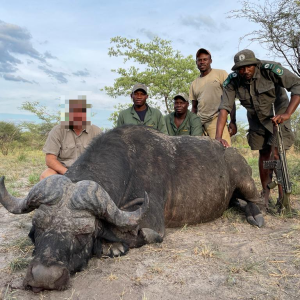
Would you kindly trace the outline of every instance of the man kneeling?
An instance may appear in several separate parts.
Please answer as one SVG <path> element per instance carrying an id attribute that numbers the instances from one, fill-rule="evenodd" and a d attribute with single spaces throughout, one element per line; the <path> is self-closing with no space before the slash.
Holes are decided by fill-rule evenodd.
<path id="1" fill-rule="evenodd" d="M 191 113 L 188 109 L 189 103 L 187 96 L 184 94 L 177 94 L 174 98 L 174 112 L 171 113 L 165 116 L 165 120 L 169 136 L 189 135 L 194 136 L 202 136 L 202 126 L 200 118 L 195 114 Z"/>
<path id="2" fill-rule="evenodd" d="M 55 126 L 49 133 L 43 150 L 46 154 L 46 165 L 49 167 L 41 174 L 40 179 L 41 180 L 51 175 L 60 174 L 64 175 L 67 170 L 83 152 L 94 137 L 101 133 L 101 129 L 95 125 L 91 125 L 89 120 L 87 122 L 86 110 L 92 105 L 87 104 L 85 99 L 78 100 L 69 100 L 69 113 L 66 114 L 66 121 L 61 121 L 61 124 Z"/>

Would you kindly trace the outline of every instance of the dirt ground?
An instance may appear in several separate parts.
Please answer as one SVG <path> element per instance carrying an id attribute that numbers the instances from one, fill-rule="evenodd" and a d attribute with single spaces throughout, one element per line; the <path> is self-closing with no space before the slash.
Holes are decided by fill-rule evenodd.
<path id="1" fill-rule="evenodd" d="M 147 245 L 137 249 L 131 249 L 127 255 L 119 258 L 91 259 L 88 268 L 84 271 L 76 274 L 71 278 L 70 287 L 64 291 L 46 291 L 36 294 L 23 288 L 22 283 L 32 248 L 27 237 L 31 221 L 31 215 L 11 215 L 1 205 L 0 210 L 0 299 L 96 299 L 113 300 L 117 299 L 140 300 L 153 300 L 162 299 L 166 300 L 199 299 L 211 300 L 220 299 L 300 299 L 300 220 L 299 215 L 293 218 L 265 215 L 266 225 L 260 229 L 247 224 L 242 214 L 228 210 L 223 217 L 209 223 L 175 229 L 168 229 L 166 236 L 162 244 Z M 294 199 L 293 206 L 299 208 L 299 199 Z"/>

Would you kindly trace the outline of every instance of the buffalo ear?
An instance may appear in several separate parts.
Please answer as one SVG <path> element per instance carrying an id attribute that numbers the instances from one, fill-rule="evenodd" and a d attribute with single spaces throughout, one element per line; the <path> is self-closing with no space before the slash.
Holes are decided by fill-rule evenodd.
<path id="1" fill-rule="evenodd" d="M 93 249 L 92 251 L 94 256 L 98 257 L 96 258 L 101 258 L 102 256 L 102 243 L 101 238 L 97 237 L 94 242 Z"/>

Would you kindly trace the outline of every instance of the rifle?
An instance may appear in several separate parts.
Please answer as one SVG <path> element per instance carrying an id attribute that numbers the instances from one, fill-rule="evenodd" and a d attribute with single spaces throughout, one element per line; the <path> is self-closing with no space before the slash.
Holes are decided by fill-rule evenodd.
<path id="1" fill-rule="evenodd" d="M 278 143 L 279 160 L 271 160 L 263 162 L 263 169 L 274 169 L 276 174 L 276 180 L 268 184 L 268 188 L 271 189 L 275 188 L 278 185 L 282 185 L 283 195 L 279 202 L 281 206 L 280 208 L 286 209 L 286 213 L 291 213 L 290 199 L 290 195 L 292 191 L 292 183 L 290 182 L 288 170 L 287 163 L 286 155 L 283 142 L 282 133 L 280 124 L 277 124 L 274 129 L 276 131 L 276 135 Z M 273 114 L 276 115 L 275 112 L 274 104 L 272 104 Z"/>

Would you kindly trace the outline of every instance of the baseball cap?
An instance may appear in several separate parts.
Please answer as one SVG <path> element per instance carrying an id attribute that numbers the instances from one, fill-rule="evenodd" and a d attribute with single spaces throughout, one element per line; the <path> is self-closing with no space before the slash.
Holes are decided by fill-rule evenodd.
<path id="1" fill-rule="evenodd" d="M 196 55 L 196 59 L 201 53 L 203 53 L 207 54 L 211 56 L 210 50 L 209 52 L 207 49 L 201 48 L 197 51 Z"/>
<path id="2" fill-rule="evenodd" d="M 257 59 L 253 51 L 248 49 L 244 49 L 236 54 L 234 57 L 234 67 L 233 65 L 232 70 L 235 70 L 239 68 L 240 67 L 248 65 L 256 65 L 260 63 L 260 60 Z"/>
<path id="3" fill-rule="evenodd" d="M 138 83 L 134 85 L 132 89 L 132 93 L 133 93 L 138 90 L 143 90 L 147 95 L 147 86 L 143 84 L 139 83 Z"/>
<path id="4" fill-rule="evenodd" d="M 185 101 L 188 102 L 188 98 L 186 94 L 182 93 L 179 93 L 175 95 L 173 99 L 176 100 L 174 99 L 178 97 L 183 98 L 181 99 Z"/>

